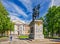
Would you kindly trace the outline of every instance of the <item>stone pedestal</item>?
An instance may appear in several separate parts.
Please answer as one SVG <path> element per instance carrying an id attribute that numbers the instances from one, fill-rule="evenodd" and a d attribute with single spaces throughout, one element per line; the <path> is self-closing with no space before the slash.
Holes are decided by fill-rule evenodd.
<path id="1" fill-rule="evenodd" d="M 30 26 L 33 28 L 31 30 L 33 31 L 30 36 L 31 38 L 36 39 L 44 39 L 43 30 L 43 21 L 41 20 L 35 20 L 33 24 L 32 22 Z"/>

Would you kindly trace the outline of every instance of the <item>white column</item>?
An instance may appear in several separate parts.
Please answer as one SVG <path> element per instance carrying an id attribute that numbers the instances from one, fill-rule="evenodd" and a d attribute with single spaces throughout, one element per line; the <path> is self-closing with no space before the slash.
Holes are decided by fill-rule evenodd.
<path id="1" fill-rule="evenodd" d="M 18 26 L 16 25 L 14 25 L 14 33 L 12 34 L 18 34 L 18 31 L 17 33 L 18 29 Z"/>
<path id="2" fill-rule="evenodd" d="M 25 35 L 25 26 L 23 24 L 23 30 Z"/>
<path id="3" fill-rule="evenodd" d="M 22 26 L 22 34 L 24 34 L 23 25 Z"/>

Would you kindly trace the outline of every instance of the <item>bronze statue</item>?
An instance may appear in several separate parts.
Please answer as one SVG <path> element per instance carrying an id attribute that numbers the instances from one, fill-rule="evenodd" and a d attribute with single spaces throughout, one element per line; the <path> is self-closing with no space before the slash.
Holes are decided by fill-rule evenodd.
<path id="1" fill-rule="evenodd" d="M 37 6 L 33 8 L 33 16 L 32 14 L 33 21 L 38 17 L 36 16 L 40 16 L 39 15 L 40 4 L 37 5 Z"/>

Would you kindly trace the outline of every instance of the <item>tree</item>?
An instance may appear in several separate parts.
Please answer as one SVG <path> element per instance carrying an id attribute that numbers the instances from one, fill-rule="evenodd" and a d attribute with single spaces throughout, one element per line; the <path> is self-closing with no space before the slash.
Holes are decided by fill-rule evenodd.
<path id="1" fill-rule="evenodd" d="M 9 16 L 8 18 L 9 13 L 7 11 L 3 6 L 1 2 L 0 3 L 0 33 L 3 35 L 6 31 L 10 31 L 14 30 L 14 24 L 11 22 Z"/>
<path id="2" fill-rule="evenodd" d="M 49 34 L 50 32 L 51 37 L 55 36 L 53 35 L 57 33 L 60 34 L 60 25 L 59 27 L 60 21 L 60 6 L 58 7 L 54 6 L 49 8 L 48 12 L 45 17 L 46 25 L 48 32 Z"/>

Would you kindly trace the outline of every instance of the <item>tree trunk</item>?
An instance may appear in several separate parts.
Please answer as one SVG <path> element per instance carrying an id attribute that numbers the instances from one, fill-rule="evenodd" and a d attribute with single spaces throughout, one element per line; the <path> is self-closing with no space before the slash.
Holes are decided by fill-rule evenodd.
<path id="1" fill-rule="evenodd" d="M 53 30 L 52 28 L 52 34 L 51 32 L 52 35 L 52 39 L 54 34 Z"/>
<path id="2" fill-rule="evenodd" d="M 8 35 L 8 30 L 7 32 L 7 37 Z"/>
<path id="3" fill-rule="evenodd" d="M 3 36 L 3 32 L 2 31 L 1 36 Z"/>

